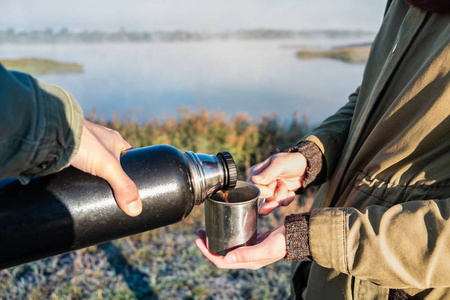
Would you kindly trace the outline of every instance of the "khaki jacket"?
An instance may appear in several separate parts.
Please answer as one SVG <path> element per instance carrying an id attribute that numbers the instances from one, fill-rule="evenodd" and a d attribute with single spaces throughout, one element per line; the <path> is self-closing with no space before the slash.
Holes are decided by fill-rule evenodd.
<path id="1" fill-rule="evenodd" d="M 404 289 L 407 294 L 426 299 L 450 299 L 450 14 L 435 14 L 412 7 L 401 0 L 394 0 L 386 14 L 382 26 L 373 44 L 361 87 L 349 97 L 348 103 L 305 138 L 317 144 L 324 155 L 327 166 L 327 181 L 320 189 L 314 203 L 310 223 L 310 245 L 314 263 L 298 263 L 293 266 L 293 283 L 296 298 L 313 299 L 388 299 L 389 289 Z"/>
<path id="2" fill-rule="evenodd" d="M 84 117 L 81 108 L 73 96 L 58 86 L 37 81 L 25 73 L 7 71 L 0 63 L 0 179 L 8 177 L 18 177 L 24 184 L 29 180 L 29 176 L 40 175 L 56 172 L 69 165 L 70 161 L 77 151 L 80 143 Z"/>

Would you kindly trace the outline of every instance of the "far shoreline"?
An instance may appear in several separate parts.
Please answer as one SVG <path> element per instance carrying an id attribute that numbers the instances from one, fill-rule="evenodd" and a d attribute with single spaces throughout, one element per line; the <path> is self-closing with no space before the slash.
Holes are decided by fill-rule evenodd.
<path id="1" fill-rule="evenodd" d="M 0 59 L 0 63 L 7 69 L 33 74 L 32 75 L 60 74 L 75 73 L 79 73 L 83 72 L 83 65 L 75 63 L 61 62 L 49 59 L 39 58 L 29 58 L 7 59 Z"/>
<path id="2" fill-rule="evenodd" d="M 346 63 L 355 64 L 363 64 L 367 61 L 371 48 L 371 44 L 356 44 L 352 45 L 337 47 L 327 50 L 301 50 L 296 53 L 297 58 L 302 59 L 309 59 L 326 58 L 339 60 Z"/>

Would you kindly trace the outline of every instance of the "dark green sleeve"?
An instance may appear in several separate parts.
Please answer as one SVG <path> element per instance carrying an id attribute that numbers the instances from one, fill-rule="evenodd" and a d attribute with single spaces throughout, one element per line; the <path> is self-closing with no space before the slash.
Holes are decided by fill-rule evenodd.
<path id="1" fill-rule="evenodd" d="M 73 96 L 56 85 L 41 83 L 27 74 L 6 70 L 0 63 L 0 179 L 11 177 L 16 177 L 26 184 L 30 176 L 43 175 L 59 171 L 70 164 L 70 160 L 76 153 L 78 149 L 82 131 L 84 118 L 81 108 Z"/>

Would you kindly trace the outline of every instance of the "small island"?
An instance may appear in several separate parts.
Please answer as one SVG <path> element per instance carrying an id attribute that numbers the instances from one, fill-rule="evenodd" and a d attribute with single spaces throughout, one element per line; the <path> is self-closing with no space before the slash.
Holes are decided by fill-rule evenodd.
<path id="1" fill-rule="evenodd" d="M 301 59 L 328 58 L 340 60 L 347 63 L 356 64 L 361 64 L 366 62 L 370 51 L 371 45 L 357 45 L 351 46 L 341 47 L 323 51 L 302 50 L 296 53 L 297 57 Z"/>
<path id="2" fill-rule="evenodd" d="M 53 60 L 40 58 L 21 58 L 19 59 L 0 59 L 0 63 L 2 63 L 4 67 L 10 70 L 14 70 L 23 72 L 35 75 L 56 74 L 77 73 L 83 72 L 83 66 L 79 64 L 74 63 L 70 63 L 58 62 Z"/>

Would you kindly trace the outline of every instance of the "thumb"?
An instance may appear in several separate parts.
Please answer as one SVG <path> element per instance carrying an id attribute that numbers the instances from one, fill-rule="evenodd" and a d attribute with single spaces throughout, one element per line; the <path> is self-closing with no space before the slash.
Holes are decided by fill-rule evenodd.
<path id="1" fill-rule="evenodd" d="M 120 208 L 127 214 L 131 216 L 135 216 L 139 215 L 142 211 L 142 202 L 135 184 L 124 171 L 118 161 L 114 160 L 114 164 L 113 162 L 108 163 L 105 168 L 101 168 L 96 174 L 108 182 L 113 190 L 115 200 Z"/>
<path id="2" fill-rule="evenodd" d="M 225 257 L 224 256 L 224 261 L 229 264 L 242 263 L 250 262 L 250 252 L 245 251 L 245 248 L 240 248 L 240 249 L 227 253 Z M 255 260 L 254 258 L 253 256 L 253 260 Z"/>
<path id="3" fill-rule="evenodd" d="M 283 258 L 286 254 L 285 230 L 284 226 L 281 226 L 276 229 L 259 235 L 260 243 L 253 246 L 242 247 L 234 250 L 226 254 L 224 261 L 229 264 L 244 264 L 246 268 L 255 269 Z"/>
<path id="4" fill-rule="evenodd" d="M 265 248 L 258 247 L 258 245 L 254 246 L 250 246 L 244 247 L 239 248 L 227 253 L 225 257 L 224 256 L 224 261 L 229 264 L 233 264 L 240 263 L 238 264 L 247 263 L 252 263 L 268 259 L 267 258 L 268 254 Z"/>

